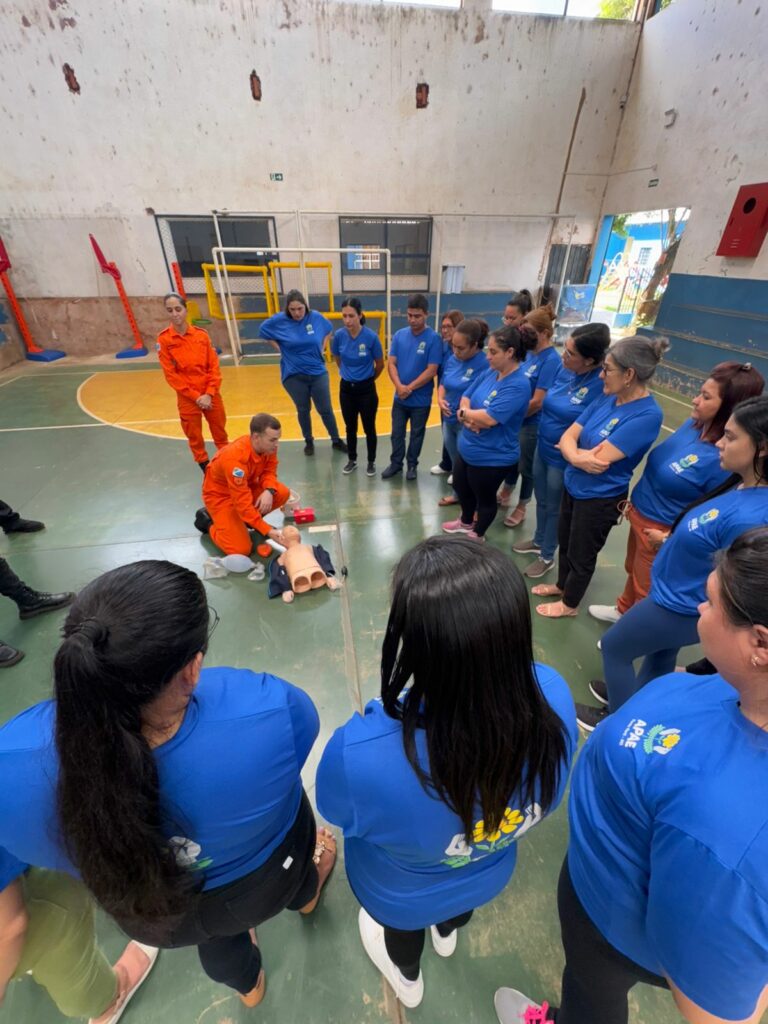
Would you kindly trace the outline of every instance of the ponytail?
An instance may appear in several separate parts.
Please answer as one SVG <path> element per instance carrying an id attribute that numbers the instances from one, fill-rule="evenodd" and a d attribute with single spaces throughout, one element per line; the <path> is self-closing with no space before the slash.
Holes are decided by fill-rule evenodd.
<path id="1" fill-rule="evenodd" d="M 70 610 L 64 628 L 64 638 L 54 660 L 56 708 L 55 739 L 59 763 L 57 807 L 65 848 L 87 887 L 106 911 L 121 920 L 159 921 L 182 914 L 197 880 L 178 861 L 165 833 L 171 825 L 161 799 L 156 761 L 142 731 L 142 712 L 207 645 L 208 609 L 202 582 L 190 571 L 164 561 L 143 561 L 103 574 L 80 593 Z"/>

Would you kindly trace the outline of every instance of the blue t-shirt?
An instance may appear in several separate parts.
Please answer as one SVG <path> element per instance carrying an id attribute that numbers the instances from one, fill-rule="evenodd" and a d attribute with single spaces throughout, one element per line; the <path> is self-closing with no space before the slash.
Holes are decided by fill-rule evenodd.
<path id="1" fill-rule="evenodd" d="M 698 616 L 698 604 L 705 600 L 706 580 L 713 569 L 715 552 L 726 548 L 738 537 L 750 528 L 768 524 L 768 487 L 754 487 L 743 489 L 734 488 L 717 497 L 703 502 L 688 512 L 662 546 L 652 565 L 650 597 L 656 604 L 683 615 Z"/>
<path id="2" fill-rule="evenodd" d="M 25 871 L 29 865 L 19 861 L 0 846 L 0 893 Z"/>
<path id="3" fill-rule="evenodd" d="M 165 834 L 175 847 L 180 862 L 205 874 L 204 889 L 222 886 L 255 870 L 268 859 L 295 821 L 302 793 L 300 772 L 319 730 L 318 714 L 305 692 L 272 675 L 231 668 L 204 668 L 178 733 L 155 750 Z M 0 845 L 27 863 L 77 874 L 56 834 L 55 792 L 58 764 L 54 745 L 55 703 L 50 701 L 33 706 L 0 728 Z"/>
<path id="4" fill-rule="evenodd" d="M 374 361 L 383 358 L 383 354 L 380 340 L 374 331 L 363 325 L 357 337 L 353 339 L 345 327 L 335 332 L 331 347 L 332 355 L 340 357 L 340 374 L 342 379 L 352 382 L 363 382 L 373 377 L 375 372 Z"/>
<path id="5" fill-rule="evenodd" d="M 444 364 L 441 383 L 444 389 L 445 398 L 451 409 L 451 415 L 442 419 L 455 421 L 460 400 L 471 383 L 488 370 L 487 358 L 484 352 L 480 351 L 470 359 L 463 361 L 451 354 Z"/>
<path id="6" fill-rule="evenodd" d="M 472 845 L 466 843 L 461 821 L 448 806 L 424 789 L 404 754 L 401 723 L 387 715 L 379 699 L 368 702 L 362 717 L 358 713 L 334 733 L 322 756 L 317 774 L 317 802 L 321 815 L 344 830 L 345 864 L 350 883 L 360 903 L 381 923 L 404 930 L 422 928 L 473 909 L 495 897 L 509 881 L 516 863 L 516 840 L 543 817 L 539 804 L 524 806 L 518 795 L 512 794 L 499 831 L 487 836 L 478 810 Z M 562 720 L 567 732 L 568 759 L 562 768 L 557 804 L 564 793 L 570 760 L 577 743 L 574 703 L 567 684 L 555 670 L 538 663 L 535 668 L 543 694 Z M 419 729 L 415 739 L 420 764 L 428 770 L 425 732 Z"/>
<path id="7" fill-rule="evenodd" d="M 484 411 L 496 421 L 496 425 L 476 433 L 464 426 L 459 435 L 458 448 L 463 460 L 471 466 L 511 466 L 517 463 L 520 457 L 519 433 L 530 398 L 530 386 L 520 367 L 500 380 L 494 371 L 489 369 L 468 386 L 464 396 L 469 398 L 471 409 Z"/>
<path id="8" fill-rule="evenodd" d="M 574 499 L 604 498 L 626 494 L 634 470 L 657 437 L 663 420 L 662 410 L 652 395 L 617 406 L 615 396 L 604 395 L 592 403 L 576 420 L 583 428 L 577 445 L 580 449 L 591 450 L 602 442 L 610 442 L 623 453 L 625 457 L 610 465 L 602 474 L 590 474 L 569 464 L 565 472 L 564 480 L 566 489 Z"/>
<path id="9" fill-rule="evenodd" d="M 556 348 L 550 345 L 539 353 L 529 352 L 522 366 L 522 371 L 529 380 L 531 387 L 531 398 L 538 388 L 548 392 L 554 383 L 562 366 L 562 360 Z M 541 410 L 524 419 L 526 425 L 540 422 Z"/>
<path id="10" fill-rule="evenodd" d="M 656 974 L 666 974 L 687 997 L 710 1014 L 731 1020 L 749 1017 L 768 978 L 768 780 L 768 734 L 740 714 L 737 692 L 718 675 L 704 677 L 673 673 L 652 681 L 598 727 L 586 743 L 573 773 L 569 805 L 570 830 L 569 869 L 574 888 L 588 916 L 609 943 L 635 963 Z"/>
<path id="11" fill-rule="evenodd" d="M 729 474 L 720 467 L 720 452 L 713 443 L 701 440 L 699 427 L 695 426 L 692 420 L 688 420 L 673 434 L 649 452 L 643 475 L 631 494 L 632 504 L 644 517 L 666 525 L 671 525 L 682 510 L 698 498 L 724 483 Z"/>
<path id="12" fill-rule="evenodd" d="M 414 335 L 409 327 L 398 330 L 393 336 L 389 350 L 389 356 L 396 359 L 397 373 L 402 384 L 407 385 L 419 377 L 430 365 L 441 366 L 444 358 L 444 345 L 439 334 L 427 326 L 419 335 Z M 394 396 L 394 401 L 408 408 L 427 407 L 431 405 L 434 386 L 434 377 L 416 390 L 405 401 Z"/>
<path id="13" fill-rule="evenodd" d="M 590 404 L 603 394 L 603 383 L 600 377 L 601 367 L 596 368 L 584 374 L 578 375 L 562 367 L 557 377 L 546 393 L 542 407 L 538 430 L 538 452 L 544 464 L 565 470 L 568 464 L 556 447 L 565 431 L 572 425 Z"/>
<path id="14" fill-rule="evenodd" d="M 330 322 L 320 314 L 314 311 L 310 311 L 298 322 L 283 312 L 274 315 L 262 323 L 259 333 L 259 337 L 274 341 L 280 346 L 280 362 L 281 382 L 291 375 L 300 374 L 319 376 L 327 372 L 327 366 L 323 357 L 323 340 L 333 331 Z"/>

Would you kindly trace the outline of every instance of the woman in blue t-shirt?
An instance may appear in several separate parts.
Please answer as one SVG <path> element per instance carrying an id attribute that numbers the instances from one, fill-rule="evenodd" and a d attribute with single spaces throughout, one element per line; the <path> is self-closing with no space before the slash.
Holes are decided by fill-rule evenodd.
<path id="1" fill-rule="evenodd" d="M 318 732 L 318 714 L 306 693 L 275 676 L 230 668 L 201 669 L 212 626 L 203 583 L 190 570 L 162 561 L 141 561 L 105 573 L 75 597 L 54 662 L 55 699 L 32 707 L 0 728 L 0 845 L 21 862 L 80 875 L 96 899 L 132 938 L 161 948 L 196 945 L 207 976 L 236 990 L 245 1004 L 253 1007 L 262 1000 L 266 983 L 260 953 L 247 930 L 286 908 L 311 913 L 335 859 L 335 841 L 328 829 L 318 829 L 301 783 L 301 770 Z"/>
<path id="2" fill-rule="evenodd" d="M 602 621 L 613 622 L 649 594 L 651 583 L 651 566 L 662 541 L 669 534 L 671 525 L 685 507 L 723 483 L 727 475 L 720 465 L 720 455 L 717 445 L 735 405 L 744 400 L 762 394 L 765 382 L 762 376 L 750 363 L 725 362 L 717 365 L 702 385 L 692 404 L 693 415 L 673 434 L 650 451 L 642 477 L 634 489 L 624 513 L 630 526 L 625 563 L 627 577 L 624 589 L 615 605 L 589 605 L 589 614 Z"/>
<path id="3" fill-rule="evenodd" d="M 709 577 L 699 608 L 698 634 L 717 673 L 704 678 L 676 672 L 654 681 L 605 722 L 586 743 L 573 774 L 569 804 L 570 844 L 558 887 L 558 905 L 565 960 L 557 1024 L 627 1024 L 629 992 L 637 982 L 670 989 L 677 1011 L 691 1024 L 759 1024 L 768 1005 L 768 751 L 766 700 L 768 693 L 768 530 L 764 526 L 736 537 Z M 539 1006 L 515 989 L 499 989 L 494 1000 L 500 1024 L 554 1020 L 554 1007 Z"/>
<path id="4" fill-rule="evenodd" d="M 542 404 L 549 389 L 554 383 L 562 366 L 561 358 L 553 344 L 554 310 L 550 304 L 531 311 L 524 317 L 520 328 L 534 331 L 537 345 L 528 354 L 522 369 L 530 384 L 531 397 L 519 436 L 520 446 L 520 458 L 517 470 L 506 477 L 498 495 L 500 505 L 506 508 L 511 504 L 513 491 L 519 474 L 522 480 L 517 506 L 504 518 L 504 525 L 511 528 L 519 526 L 525 519 L 527 507 L 534 490 L 533 465 Z"/>
<path id="5" fill-rule="evenodd" d="M 428 538 L 405 555 L 394 572 L 390 613 L 382 648 L 381 696 L 334 733 L 323 754 L 317 773 L 318 809 L 345 832 L 345 871 L 360 903 L 359 924 L 363 947 L 406 1007 L 418 1006 L 424 994 L 420 966 L 427 927 L 438 956 L 450 957 L 457 945 L 457 929 L 468 922 L 474 909 L 494 898 L 507 885 L 516 864 L 516 840 L 556 807 L 565 789 L 569 763 L 577 743 L 572 699 L 566 682 L 550 667 L 533 663 L 530 607 L 520 571 L 496 548 L 480 547 L 465 538 Z"/>
<path id="6" fill-rule="evenodd" d="M 534 333 L 507 326 L 491 333 L 486 351 L 488 369 L 469 384 L 459 402 L 457 418 L 462 427 L 458 441 L 453 477 L 453 485 L 459 498 L 461 509 L 461 517 L 441 525 L 445 533 L 465 533 L 475 540 L 482 540 L 497 514 L 496 492 L 502 481 L 516 466 L 520 458 L 519 431 L 530 400 L 530 385 L 520 369 L 526 354 L 537 343 Z"/>
<path id="7" fill-rule="evenodd" d="M 490 328 L 484 320 L 474 318 L 460 321 L 453 333 L 451 343 L 452 352 L 443 364 L 438 391 L 438 404 L 442 417 L 443 446 L 452 469 L 457 455 L 458 441 L 462 426 L 457 417 L 460 399 L 473 381 L 488 370 L 488 364 L 483 349 Z M 455 488 L 452 493 L 439 499 L 438 506 L 447 506 L 459 503 L 458 495 Z"/>
<path id="8" fill-rule="evenodd" d="M 362 421 L 367 447 L 367 476 L 374 477 L 377 446 L 376 417 L 379 401 L 375 382 L 384 368 L 383 350 L 378 336 L 369 328 L 365 326 L 366 319 L 359 299 L 355 297 L 343 299 L 342 306 L 343 327 L 334 334 L 331 350 L 340 372 L 340 405 L 346 429 L 348 460 L 342 471 L 347 476 L 357 468 L 357 438 L 358 416 Z"/>
<path id="9" fill-rule="evenodd" d="M 591 323 L 575 328 L 564 344 L 561 367 L 555 380 L 545 394 L 538 429 L 537 443 L 533 467 L 536 502 L 536 529 L 533 539 L 515 544 L 512 549 L 516 553 L 537 555 L 536 559 L 523 570 L 525 577 L 539 579 L 553 568 L 566 463 L 558 448 L 561 436 L 603 391 L 601 373 L 602 363 L 610 342 L 610 329 L 603 323 Z"/>
<path id="10" fill-rule="evenodd" d="M 703 599 L 705 583 L 717 551 L 724 548 L 749 527 L 768 523 L 768 397 L 755 397 L 736 405 L 718 444 L 721 468 L 731 474 L 723 484 L 703 499 L 694 502 L 679 514 L 652 566 L 650 595 L 635 605 L 606 632 L 601 643 L 605 681 L 593 680 L 589 686 L 594 696 L 613 711 L 622 706 L 634 693 L 654 678 L 673 671 L 680 648 L 696 643 L 698 607 Z M 605 709 L 578 704 L 579 720 L 585 729 L 590 730 L 608 714 Z M 641 668 L 635 672 L 634 661 L 643 657 Z"/>
<path id="11" fill-rule="evenodd" d="M 560 450 L 567 463 L 558 530 L 559 559 L 557 584 L 540 584 L 532 588 L 532 593 L 541 596 L 556 596 L 560 600 L 536 606 L 536 612 L 546 618 L 574 617 L 594 573 L 597 557 L 619 517 L 619 507 L 626 500 L 631 474 L 657 437 L 663 418 L 661 409 L 649 391 L 649 385 L 658 364 L 670 344 L 664 339 L 651 339 L 635 336 L 621 340 L 609 349 L 601 371 L 604 395 L 593 402 L 560 439 Z"/>
<path id="12" fill-rule="evenodd" d="M 259 337 L 268 340 L 280 355 L 281 381 L 296 407 L 299 424 L 305 441 L 304 454 L 312 457 L 315 453 L 311 416 L 312 402 L 326 428 L 335 450 L 347 453 L 347 445 L 341 440 L 330 397 L 329 377 L 323 354 L 326 342 L 331 342 L 332 326 L 320 313 L 310 310 L 306 299 L 300 291 L 293 289 L 287 293 L 283 312 L 274 315 L 265 321 L 260 328 Z"/>

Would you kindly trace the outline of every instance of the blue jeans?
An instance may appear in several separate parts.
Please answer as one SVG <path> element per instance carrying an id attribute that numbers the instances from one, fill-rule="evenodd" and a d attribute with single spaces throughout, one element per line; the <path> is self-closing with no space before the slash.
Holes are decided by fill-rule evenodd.
<path id="1" fill-rule="evenodd" d="M 311 403 L 314 402 L 315 408 L 327 430 L 332 442 L 340 440 L 336 419 L 332 409 L 329 385 L 329 376 L 326 372 L 319 375 L 296 374 L 286 377 L 283 383 L 296 408 L 301 431 L 306 443 L 311 443 L 313 439 L 311 417 Z"/>
<path id="2" fill-rule="evenodd" d="M 455 466 L 458 449 L 458 439 L 463 426 L 457 419 L 447 420 L 443 419 L 442 424 L 443 441 L 444 449 L 449 455 L 451 466 Z M 454 487 L 453 492 L 454 496 L 459 497 Z"/>
<path id="3" fill-rule="evenodd" d="M 674 671 L 679 648 L 698 643 L 697 623 L 698 615 L 683 615 L 669 610 L 657 604 L 650 596 L 630 608 L 602 637 L 602 654 L 610 711 L 616 711 L 635 693 L 653 679 Z M 635 672 L 633 662 L 639 657 L 644 657 L 639 672 Z"/>
<path id="4" fill-rule="evenodd" d="M 521 504 L 527 504 L 534 492 L 534 472 L 533 468 L 534 456 L 537 444 L 538 428 L 538 421 L 528 424 L 524 424 L 519 432 L 520 456 L 518 464 L 518 469 L 504 480 L 504 486 L 513 489 L 520 474 L 522 478 L 518 502 Z"/>
<path id="5" fill-rule="evenodd" d="M 410 420 L 410 436 L 407 451 L 407 467 L 417 467 L 423 444 L 427 422 L 430 412 L 430 406 L 412 407 L 407 407 L 395 399 L 392 408 L 392 422 L 391 443 L 392 449 L 390 461 L 392 465 L 402 467 L 406 454 L 405 436 L 407 424 Z"/>
<path id="6" fill-rule="evenodd" d="M 558 527 L 561 501 L 564 488 L 564 472 L 562 468 L 544 463 L 537 448 L 534 458 L 533 471 L 536 502 L 536 528 L 534 540 L 541 549 L 541 558 L 547 561 L 552 561 L 557 547 Z"/>

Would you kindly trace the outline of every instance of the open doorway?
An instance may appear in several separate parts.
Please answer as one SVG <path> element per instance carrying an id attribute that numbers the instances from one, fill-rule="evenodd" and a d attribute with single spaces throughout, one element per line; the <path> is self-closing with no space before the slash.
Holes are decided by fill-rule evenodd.
<path id="1" fill-rule="evenodd" d="M 596 267 L 600 267 L 592 319 L 610 324 L 614 334 L 631 334 L 639 327 L 650 327 L 654 324 L 690 212 L 687 207 L 628 213 L 608 218 L 601 233 L 604 251 L 597 254 Z"/>

